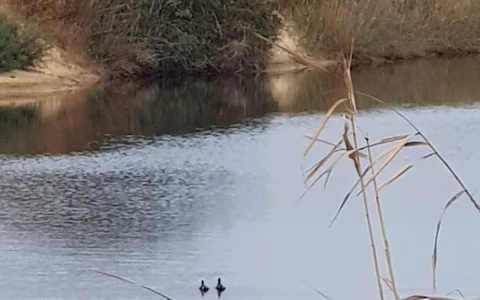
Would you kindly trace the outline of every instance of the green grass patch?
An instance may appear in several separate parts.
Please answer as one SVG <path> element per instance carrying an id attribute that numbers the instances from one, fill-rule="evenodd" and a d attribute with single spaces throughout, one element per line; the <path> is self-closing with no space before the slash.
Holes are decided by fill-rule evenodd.
<path id="1" fill-rule="evenodd" d="M 34 66 L 36 62 L 40 60 L 47 48 L 46 44 L 40 41 L 37 34 L 24 32 L 18 27 L 7 22 L 4 17 L 0 16 L 0 72 L 6 72 L 17 69 L 25 69 L 29 67 Z"/>

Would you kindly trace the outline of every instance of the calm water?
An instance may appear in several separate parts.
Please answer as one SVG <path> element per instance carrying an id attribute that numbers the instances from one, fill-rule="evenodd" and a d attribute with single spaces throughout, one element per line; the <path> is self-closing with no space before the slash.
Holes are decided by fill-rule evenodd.
<path id="1" fill-rule="evenodd" d="M 334 172 L 326 190 L 320 185 L 312 189 L 300 203 L 295 203 L 305 189 L 302 173 L 327 150 L 318 144 L 306 159 L 301 156 L 307 144 L 304 134 L 313 134 L 324 111 L 339 96 L 334 91 L 343 87 L 338 77 L 308 73 L 273 77 L 268 79 L 218 81 L 209 83 L 197 81 L 179 84 L 159 83 L 142 88 L 121 84 L 44 101 L 25 108 L 2 108 L 0 112 L 0 235 L 0 293 L 2 299 L 159 299 L 143 289 L 90 271 L 94 269 L 119 275 L 159 290 L 177 300 L 202 299 L 197 289 L 202 278 L 213 289 L 217 276 L 222 277 L 227 290 L 221 297 L 226 300 L 282 299 L 322 299 L 306 282 L 334 299 L 378 299 L 361 199 L 353 198 L 331 229 L 329 224 L 341 201 L 355 180 L 350 162 L 341 163 Z M 479 188 L 480 146 L 480 61 L 472 59 L 420 62 L 358 71 L 354 75 L 356 88 L 394 104 L 424 131 L 472 190 Z M 437 161 L 433 159 L 423 163 L 382 193 L 397 282 L 403 296 L 419 293 L 431 294 L 431 254 L 436 223 L 445 203 L 459 189 Z M 464 198 L 453 206 L 444 220 L 440 243 L 438 274 L 439 295 L 459 288 L 466 296 L 480 296 L 478 281 L 480 216 Z M 359 98 L 359 126 L 373 141 L 391 135 L 410 133 L 410 129 L 392 113 L 382 109 L 366 98 Z M 382 178 L 386 179 L 405 164 L 426 151 L 412 148 L 404 151 Z M 335 116 L 322 137 L 337 142 L 342 127 L 341 118 Z M 205 299 L 216 299 L 216 292 L 210 290 Z"/>

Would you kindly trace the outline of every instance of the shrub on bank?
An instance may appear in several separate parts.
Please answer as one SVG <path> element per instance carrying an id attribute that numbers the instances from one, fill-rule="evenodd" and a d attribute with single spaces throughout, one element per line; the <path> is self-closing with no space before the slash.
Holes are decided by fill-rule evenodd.
<path id="1" fill-rule="evenodd" d="M 57 43 L 61 40 L 65 48 L 87 48 L 94 59 L 104 65 L 110 74 L 124 76 L 143 75 L 155 73 L 231 73 L 239 71 L 260 69 L 264 66 L 266 55 L 269 45 L 252 34 L 256 32 L 266 36 L 274 36 L 278 21 L 273 13 L 273 9 L 267 5 L 265 0 L 171 0 L 167 1 L 149 0 L 91 0 L 87 1 L 67 0 L 10 0 L 12 6 L 30 21 L 39 24 L 43 31 L 51 34 L 57 32 L 53 38 Z M 65 31 L 76 41 L 69 44 L 68 38 L 61 36 Z"/>
<path id="2" fill-rule="evenodd" d="M 226 72 L 230 73 L 238 71 L 258 69 L 263 67 L 268 44 L 254 36 L 254 31 L 270 37 L 275 34 L 275 20 L 271 9 L 266 5 L 264 0 L 178 0 L 164 1 L 142 0 L 135 1 L 127 0 L 97 0 L 94 9 L 98 14 L 93 25 L 93 34 L 92 53 L 97 60 L 101 61 L 116 73 L 135 73 L 137 69 L 144 73 L 154 73 L 158 72 L 171 73 Z"/>
<path id="3" fill-rule="evenodd" d="M 34 65 L 42 57 L 43 53 L 46 49 L 46 46 L 39 40 L 37 35 L 25 32 L 20 32 L 19 28 L 8 23 L 4 17 L 0 15 L 0 72 L 5 72 L 16 69 L 25 69 Z"/>

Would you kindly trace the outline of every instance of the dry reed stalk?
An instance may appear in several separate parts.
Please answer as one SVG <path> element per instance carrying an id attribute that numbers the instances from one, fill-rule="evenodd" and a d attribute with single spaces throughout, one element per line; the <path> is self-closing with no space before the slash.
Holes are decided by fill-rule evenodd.
<path id="1" fill-rule="evenodd" d="M 372 183 L 375 194 L 378 216 L 381 227 L 381 232 L 384 245 L 386 263 L 388 265 L 390 280 L 384 279 L 385 283 L 393 292 L 396 300 L 400 299 L 397 291 L 390 251 L 379 194 L 381 190 L 393 183 L 419 163 L 433 156 L 437 157 L 462 189 L 447 202 L 437 224 L 432 258 L 433 274 L 433 288 L 436 293 L 436 273 L 438 245 L 438 241 L 442 220 L 445 213 L 453 203 L 457 201 L 464 193 L 480 213 L 480 205 L 476 202 L 471 193 L 460 178 L 449 164 L 440 154 L 429 140 L 410 120 L 397 110 L 378 98 L 354 90 L 350 72 L 352 58 L 350 57 L 348 65 L 344 60 L 344 69 L 343 76 L 346 88 L 347 98 L 339 99 L 328 111 L 324 116 L 314 135 L 309 137 L 310 141 L 304 153 L 305 156 L 317 141 L 332 147 L 330 151 L 315 165 L 308 172 L 307 181 L 312 180 L 314 176 L 331 158 L 335 152 L 344 152 L 330 166 L 317 177 L 313 181 L 302 196 L 326 174 L 325 187 L 331 173 L 335 167 L 343 158 L 348 157 L 353 161 L 358 178 L 352 189 L 348 192 L 340 206 L 330 225 L 331 227 L 354 190 L 360 185 L 360 190 L 356 196 L 362 195 L 373 259 L 380 299 L 384 298 L 375 245 L 373 237 L 370 214 L 367 203 L 366 189 Z M 393 111 L 412 127 L 416 131 L 411 134 L 385 138 L 378 142 L 370 144 L 368 140 L 366 146 L 359 147 L 357 138 L 355 121 L 357 114 L 355 96 L 357 94 L 369 97 Z M 384 183 L 378 186 L 377 181 L 378 176 L 385 170 L 403 149 L 416 146 L 427 147 L 431 152 L 411 162 L 399 170 Z M 345 103 L 345 108 L 348 113 L 345 120 L 343 139 L 346 148 L 341 148 L 339 143 L 334 143 L 318 138 L 337 107 Z M 374 159 L 371 153 L 373 147 L 387 144 L 394 142 L 399 142 Z M 360 152 L 366 148 L 368 152 L 369 164 L 365 170 L 361 169 L 360 160 L 364 155 Z M 384 157 L 388 157 L 378 170 L 374 171 L 374 165 Z M 428 298 L 423 296 L 413 296 L 405 299 L 411 300 Z M 369 170 L 373 175 L 365 182 L 365 176 Z M 449 298 L 433 297 L 427 297 L 431 299 L 444 300 Z M 351 133 L 353 140 L 353 146 L 348 137 Z M 411 140 L 417 136 L 421 141 Z"/>
<path id="2" fill-rule="evenodd" d="M 431 154 L 437 157 L 461 188 L 461 191 L 459 192 L 450 199 L 445 206 L 444 210 L 437 224 L 437 230 L 436 228 L 435 238 L 432 256 L 432 275 L 433 289 L 436 293 L 436 279 L 437 255 L 438 237 L 440 229 L 441 220 L 447 209 L 457 200 L 464 194 L 466 194 L 469 200 L 480 214 L 480 205 L 477 203 L 472 194 L 463 182 L 443 156 L 438 152 L 436 148 L 424 134 L 405 116 L 400 112 L 383 101 L 371 95 L 359 92 L 355 92 L 355 93 L 368 97 L 381 104 L 385 106 L 394 112 L 416 131 L 416 134 L 420 136 L 433 153 Z"/>
<path id="3" fill-rule="evenodd" d="M 304 155 L 306 155 L 314 144 L 315 143 L 315 139 L 319 136 L 325 127 L 328 121 L 338 106 L 348 100 L 350 100 L 347 98 L 338 99 L 335 103 L 329 110 L 325 115 L 325 116 L 314 135 L 312 140 L 307 147 L 304 153 Z"/>
<path id="4" fill-rule="evenodd" d="M 324 185 L 327 185 L 328 177 L 336 165 L 341 159 L 348 156 L 354 163 L 355 168 L 361 184 L 364 207 L 373 259 L 375 272 L 380 299 L 384 300 L 384 296 L 380 273 L 377 253 L 374 239 L 373 228 L 368 207 L 368 202 L 365 190 L 363 175 L 361 170 L 358 147 L 358 143 L 356 135 L 354 118 L 356 113 L 356 107 L 354 93 L 350 92 L 347 98 L 338 99 L 325 115 L 312 138 L 303 155 L 307 155 L 310 150 L 313 146 L 337 107 L 344 103 L 349 103 L 350 107 L 347 106 L 347 110 L 350 114 L 349 118 L 352 128 L 353 139 L 354 147 L 353 147 L 348 138 L 349 128 L 346 122 L 345 125 L 343 137 L 343 141 L 345 145 L 345 151 L 334 163 L 319 176 L 315 180 L 307 189 L 300 198 L 301 199 L 311 187 L 315 185 L 324 175 L 328 175 Z M 307 180 L 312 178 L 315 173 L 319 170 L 339 147 L 339 144 L 333 144 L 333 146 L 329 153 L 308 173 Z M 348 71 L 344 78 L 349 79 L 350 75 Z M 353 89 L 353 85 L 349 86 Z"/>
<path id="5" fill-rule="evenodd" d="M 393 269 L 389 245 L 384 222 L 383 211 L 380 202 L 379 194 L 379 190 L 376 179 L 373 179 L 373 184 L 375 195 L 376 204 L 379 221 L 381 228 L 382 236 L 384 244 L 385 259 L 386 259 L 390 277 L 391 283 L 391 289 L 394 294 L 396 300 L 400 300 L 396 286 Z M 368 137 L 366 140 L 369 160 L 372 165 L 373 162 L 372 155 Z M 374 178 L 375 171 L 373 165 L 371 169 L 372 174 L 372 178 Z"/>
<path id="6" fill-rule="evenodd" d="M 372 225 L 365 188 L 364 178 L 361 169 L 360 160 L 358 155 L 352 154 L 350 157 L 354 164 L 358 176 L 360 180 L 364 210 L 367 223 L 370 243 L 371 247 L 378 290 L 381 300 L 384 300 L 384 294 L 382 286 L 377 253 L 374 238 Z M 344 78 L 348 93 L 348 97 L 351 108 L 350 122 L 352 130 L 354 145 L 355 149 L 358 149 L 358 143 L 356 129 L 355 119 L 357 111 L 354 91 L 350 71 L 350 66 L 345 63 Z M 347 133 L 348 129 L 347 123 L 345 123 L 343 138 L 344 136 L 345 145 L 347 150 L 352 150 L 352 147 L 348 139 Z M 351 64 L 351 58 L 349 62 Z"/>

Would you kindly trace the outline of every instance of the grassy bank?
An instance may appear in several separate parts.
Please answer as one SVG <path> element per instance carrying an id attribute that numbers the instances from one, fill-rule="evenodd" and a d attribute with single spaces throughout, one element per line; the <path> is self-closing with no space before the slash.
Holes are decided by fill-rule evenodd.
<path id="1" fill-rule="evenodd" d="M 7 21 L 5 16 L 0 15 L 0 73 L 16 69 L 25 69 L 34 66 L 36 62 L 40 60 L 47 47 L 44 43 L 39 40 L 37 35 L 27 30 L 23 30 Z"/>
<path id="2" fill-rule="evenodd" d="M 9 0 L 13 10 L 23 16 L 26 22 L 37 24 L 42 32 L 57 45 L 71 53 L 86 54 L 85 58 L 92 58 L 105 67 L 107 73 L 114 77 L 180 73 L 230 73 L 262 69 L 265 64 L 268 44 L 254 36 L 254 31 L 266 36 L 273 36 L 278 23 L 271 9 L 264 0 L 204 0 L 200 1 L 180 0 L 165 1 L 145 0 L 91 0 L 87 1 L 67 0 Z"/>
<path id="3" fill-rule="evenodd" d="M 433 56 L 455 56 L 480 53 L 480 2 L 467 0 L 429 0 L 425 1 L 397 0 L 388 1 L 378 0 L 326 0 L 322 1 L 312 0 L 295 1 L 291 0 L 277 0 L 284 14 L 296 24 L 296 30 L 300 35 L 302 45 L 311 53 L 333 59 L 337 53 L 349 53 L 353 39 L 354 43 L 354 56 L 353 64 L 390 61 Z"/>
<path id="4" fill-rule="evenodd" d="M 329 59 L 337 59 L 339 53 L 348 53 L 354 40 L 353 65 L 434 56 L 455 56 L 480 53 L 480 2 L 465 0 L 431 0 L 425 1 L 399 0 L 386 1 L 380 0 L 269 0 L 203 0 L 199 1 L 183 0 L 160 1 L 152 0 L 90 0 L 86 1 L 66 0 L 8 0 L 10 9 L 24 18 L 26 23 L 37 25 L 45 38 L 72 55 L 78 61 L 96 61 L 113 77 L 130 77 L 151 75 L 212 74 L 230 74 L 238 72 L 261 70 L 266 66 L 268 43 L 258 38 L 254 33 L 269 37 L 274 37 L 280 24 L 275 12 L 276 8 L 294 28 L 293 32 L 299 35 L 301 46 L 314 56 Z"/>

